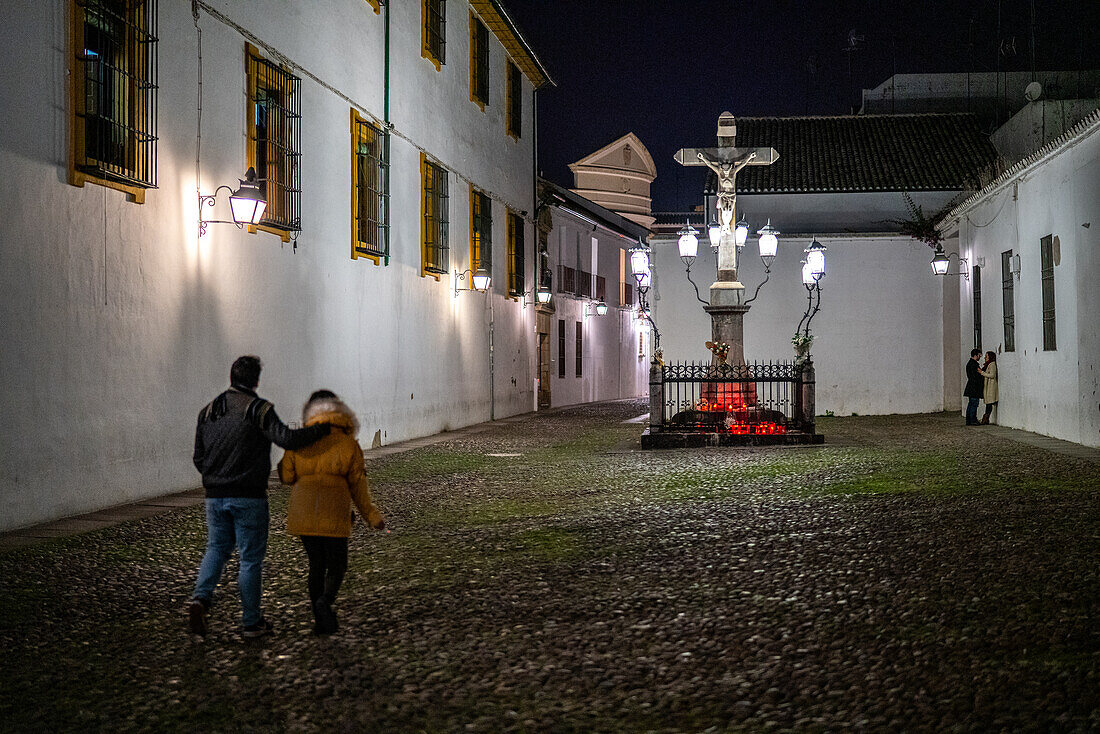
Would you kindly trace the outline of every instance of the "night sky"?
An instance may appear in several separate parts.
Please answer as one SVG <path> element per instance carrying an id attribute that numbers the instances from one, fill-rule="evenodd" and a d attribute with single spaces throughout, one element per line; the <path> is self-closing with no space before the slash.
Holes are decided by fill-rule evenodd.
<path id="1" fill-rule="evenodd" d="M 539 92 L 539 170 L 543 176 L 568 187 L 574 183 L 568 165 L 633 130 L 652 153 L 659 173 L 653 187 L 654 211 L 685 210 L 699 201 L 703 170 L 686 171 L 671 159 L 678 148 L 715 144 L 716 117 L 726 108 L 737 116 L 846 114 L 859 107 L 860 89 L 875 87 L 894 73 L 1024 70 L 1032 69 L 1031 37 L 1035 38 L 1034 68 L 1038 70 L 1100 68 L 1100 3 L 1095 0 L 982 0 L 948 2 L 893 0 L 840 0 L 836 1 L 752 0 L 744 2 L 625 0 L 505 0 L 506 6 L 558 85 Z M 733 35 L 733 43 L 718 40 Z"/>

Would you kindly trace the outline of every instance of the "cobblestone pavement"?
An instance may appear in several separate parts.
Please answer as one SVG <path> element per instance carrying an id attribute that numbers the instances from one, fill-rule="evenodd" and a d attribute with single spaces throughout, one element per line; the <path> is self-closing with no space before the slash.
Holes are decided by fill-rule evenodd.
<path id="1" fill-rule="evenodd" d="M 239 638 L 234 563 L 228 568 L 205 641 L 187 636 L 183 611 L 206 539 L 201 508 L 191 507 L 0 554 L 0 730 L 369 731 L 827 731 L 852 728 L 879 731 L 1100 730 L 1100 464 L 999 437 L 942 415 L 822 419 L 828 443 L 819 447 L 636 451 L 642 403 L 624 402 L 555 412 L 367 462 L 392 534 L 372 533 L 358 525 L 351 543 L 351 567 L 337 606 L 342 631 L 328 639 L 311 636 L 300 544 L 283 533 L 286 489 L 272 491 L 272 533 L 263 594 L 276 635 L 254 642 Z"/>

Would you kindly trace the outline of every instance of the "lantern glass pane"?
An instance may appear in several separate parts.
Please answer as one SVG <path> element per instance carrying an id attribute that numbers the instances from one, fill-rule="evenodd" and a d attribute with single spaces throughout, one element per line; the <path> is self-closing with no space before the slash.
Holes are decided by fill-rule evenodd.
<path id="1" fill-rule="evenodd" d="M 812 272 L 817 273 L 822 273 L 825 271 L 824 252 L 821 250 L 812 249 L 807 254 L 807 263 L 811 268 Z"/>
<path id="2" fill-rule="evenodd" d="M 680 257 L 696 257 L 698 249 L 698 238 L 694 233 L 688 233 L 680 236 L 678 243 Z"/>
<path id="3" fill-rule="evenodd" d="M 478 273 L 473 275 L 473 286 L 475 290 L 482 291 L 487 290 L 492 277 L 484 273 Z"/>
<path id="4" fill-rule="evenodd" d="M 632 274 L 636 276 L 641 273 L 648 270 L 649 264 L 649 258 L 648 253 L 645 249 L 637 248 L 631 251 L 630 257 Z"/>
<path id="5" fill-rule="evenodd" d="M 777 252 L 778 239 L 775 234 L 767 233 L 760 236 L 759 241 L 759 246 L 760 256 L 765 257 L 774 257 Z"/>
<path id="6" fill-rule="evenodd" d="M 743 247 L 747 241 L 748 229 L 747 225 L 743 224 L 738 224 L 735 229 L 735 241 L 737 246 Z"/>
<path id="7" fill-rule="evenodd" d="M 814 284 L 816 280 L 814 271 L 812 269 L 809 263 L 804 263 L 802 269 L 802 278 L 803 284 L 808 286 Z"/>

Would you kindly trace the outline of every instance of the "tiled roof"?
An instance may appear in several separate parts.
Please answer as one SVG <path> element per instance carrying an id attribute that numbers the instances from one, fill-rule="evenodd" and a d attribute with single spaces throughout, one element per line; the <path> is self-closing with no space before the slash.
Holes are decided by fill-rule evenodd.
<path id="1" fill-rule="evenodd" d="M 803 193 L 897 191 L 941 191 L 979 188 L 979 174 L 996 166 L 997 154 L 988 136 L 981 131 L 974 116 L 967 114 L 915 114 L 820 117 L 759 118 L 737 117 L 737 147 L 774 147 L 780 154 L 777 162 L 769 166 L 747 166 L 737 176 L 738 193 Z M 714 173 L 708 174 L 707 192 L 713 192 L 716 183 Z"/>

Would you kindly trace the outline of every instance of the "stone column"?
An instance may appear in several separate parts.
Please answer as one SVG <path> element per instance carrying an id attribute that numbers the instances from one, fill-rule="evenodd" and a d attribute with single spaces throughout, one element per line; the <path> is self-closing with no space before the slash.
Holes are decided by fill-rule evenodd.
<path id="1" fill-rule="evenodd" d="M 663 429 L 664 387 L 662 371 L 662 365 L 654 359 L 650 366 L 649 386 L 650 396 L 650 406 L 649 423 L 651 431 Z"/>
<path id="2" fill-rule="evenodd" d="M 816 410 L 815 383 L 816 377 L 812 360 L 808 358 L 802 366 L 802 385 L 803 395 L 802 399 L 803 425 L 804 431 L 809 434 L 815 434 L 815 416 Z"/>

